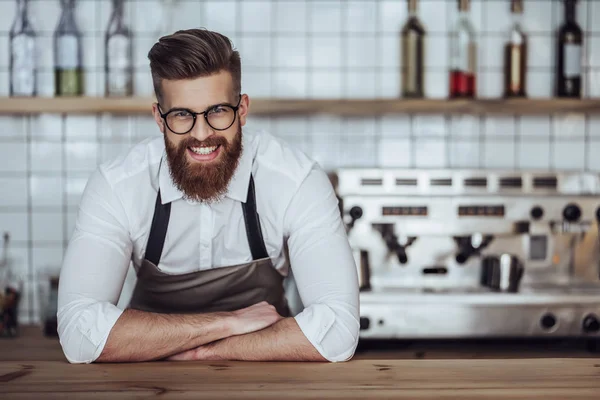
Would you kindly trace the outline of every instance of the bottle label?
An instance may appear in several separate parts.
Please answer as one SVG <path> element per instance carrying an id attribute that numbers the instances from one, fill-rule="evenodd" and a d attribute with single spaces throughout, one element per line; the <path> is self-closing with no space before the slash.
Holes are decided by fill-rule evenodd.
<path id="1" fill-rule="evenodd" d="M 21 34 L 14 37 L 11 44 L 12 59 L 11 82 L 13 95 L 22 96 L 30 96 L 34 95 L 35 89 L 35 39 L 27 35 Z"/>
<path id="2" fill-rule="evenodd" d="M 520 91 L 522 86 L 520 68 L 521 70 L 521 59 L 523 50 L 520 45 L 510 45 L 510 70 L 509 74 L 510 80 L 509 84 L 510 86 L 510 90 L 512 93 L 516 93 Z"/>
<path id="3" fill-rule="evenodd" d="M 477 48 L 475 43 L 474 42 L 470 42 L 468 46 L 468 63 L 466 71 L 470 74 L 475 74 L 477 69 Z"/>
<path id="4" fill-rule="evenodd" d="M 60 69 L 76 69 L 78 66 L 78 40 L 76 36 L 72 35 L 65 35 L 57 37 L 57 67 Z"/>
<path id="5" fill-rule="evenodd" d="M 128 89 L 131 78 L 130 70 L 131 66 L 131 60 L 129 56 L 129 39 L 122 35 L 114 35 L 109 39 L 107 47 L 108 63 L 108 74 L 107 78 L 108 82 L 108 88 L 109 94 L 125 95 L 129 94 Z"/>
<path id="6" fill-rule="evenodd" d="M 402 39 L 403 47 L 403 69 L 402 73 L 403 81 L 403 89 L 404 93 L 409 93 L 413 94 L 417 92 L 421 89 L 421 84 L 419 81 L 420 73 L 419 69 L 421 66 L 419 47 L 423 43 L 419 43 L 419 36 L 417 32 L 411 31 Z"/>
<path id="7" fill-rule="evenodd" d="M 581 61 L 582 63 L 581 55 L 582 53 L 580 44 L 566 43 L 564 46 L 564 76 L 567 78 L 573 78 L 581 76 Z"/>
<path id="8" fill-rule="evenodd" d="M 476 70 L 477 52 L 477 48 L 476 43 L 471 41 L 467 33 L 459 31 L 454 41 L 451 52 L 451 68 L 457 70 L 472 74 L 475 74 Z"/>

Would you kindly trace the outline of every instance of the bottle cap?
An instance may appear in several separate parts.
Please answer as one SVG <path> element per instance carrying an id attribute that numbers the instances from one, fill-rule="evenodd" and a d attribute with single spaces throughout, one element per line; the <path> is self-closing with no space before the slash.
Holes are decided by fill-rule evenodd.
<path id="1" fill-rule="evenodd" d="M 408 11 L 411 12 L 416 12 L 417 10 L 417 0 L 408 0 Z"/>
<path id="2" fill-rule="evenodd" d="M 511 5 L 511 12 L 514 13 L 519 14 L 523 12 L 523 1 L 521 0 L 512 0 Z"/>

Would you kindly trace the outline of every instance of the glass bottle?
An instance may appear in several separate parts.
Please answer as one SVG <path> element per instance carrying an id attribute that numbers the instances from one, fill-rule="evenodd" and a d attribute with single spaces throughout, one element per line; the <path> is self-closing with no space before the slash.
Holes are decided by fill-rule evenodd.
<path id="1" fill-rule="evenodd" d="M 559 97 L 570 97 L 577 98 L 581 97 L 582 54 L 583 36 L 582 31 L 576 20 L 576 0 L 565 0 L 565 22 L 559 29 L 558 35 L 557 64 L 557 72 L 556 95 Z"/>
<path id="2" fill-rule="evenodd" d="M 76 24 L 74 14 L 75 4 L 75 0 L 61 0 L 62 10 L 62 14 L 54 35 L 55 55 L 55 86 L 56 96 L 81 96 L 83 93 L 83 77 L 82 58 L 81 35 Z"/>
<path id="3" fill-rule="evenodd" d="M 424 96 L 424 43 L 426 31 L 417 16 L 417 0 L 408 0 L 408 8 L 409 16 L 407 21 L 403 27 L 401 32 L 402 56 L 402 93 L 403 97 L 412 98 L 420 98 Z"/>
<path id="4" fill-rule="evenodd" d="M 57 306 L 58 300 L 59 278 L 58 276 L 51 276 L 49 279 L 49 291 L 47 299 L 47 302 L 44 307 L 43 320 L 43 335 L 49 337 L 58 336 L 57 325 L 57 313 L 58 309 Z"/>
<path id="5" fill-rule="evenodd" d="M 16 337 L 19 333 L 19 328 L 18 315 L 20 299 L 23 289 L 23 279 L 15 270 L 15 259 L 10 256 L 9 247 L 10 235 L 6 231 L 3 236 L 3 248 L 0 257 L 0 337 Z"/>
<path id="6" fill-rule="evenodd" d="M 105 39 L 105 67 L 106 77 L 105 90 L 107 96 L 131 96 L 133 92 L 132 49 L 132 35 L 130 30 L 124 23 L 124 0 L 113 0 L 113 11 L 108 26 Z"/>
<path id="7" fill-rule="evenodd" d="M 459 6 L 459 18 L 456 26 L 452 34 L 450 69 L 450 87 L 449 98 L 474 98 L 476 91 L 477 48 L 475 37 L 475 30 L 469 18 L 469 0 L 458 0 Z"/>
<path id="8" fill-rule="evenodd" d="M 505 97 L 526 97 L 526 79 L 527 57 L 527 37 L 524 33 L 522 27 L 522 20 L 523 4 L 522 0 L 512 0 L 511 5 L 512 18 L 513 22 L 511 27 L 509 40 L 505 47 L 505 84 L 504 91 Z"/>
<path id="9" fill-rule="evenodd" d="M 28 0 L 17 0 L 17 13 L 9 34 L 10 46 L 10 96 L 16 96 L 31 97 L 36 95 L 36 68 L 35 33 L 28 17 Z"/>

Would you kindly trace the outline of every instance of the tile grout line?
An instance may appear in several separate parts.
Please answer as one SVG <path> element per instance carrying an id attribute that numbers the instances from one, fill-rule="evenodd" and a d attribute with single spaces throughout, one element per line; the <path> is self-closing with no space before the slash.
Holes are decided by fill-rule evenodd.
<path id="1" fill-rule="evenodd" d="M 27 164 L 27 173 L 28 177 L 27 192 L 27 211 L 28 233 L 28 242 L 27 246 L 28 264 L 27 282 L 30 286 L 27 295 L 29 303 L 29 323 L 33 322 L 34 314 L 34 292 L 36 292 L 33 259 L 33 219 L 32 184 L 32 157 L 31 153 L 32 141 L 31 116 L 25 117 L 24 121 L 27 127 L 26 132 L 27 152 L 26 150 Z"/>

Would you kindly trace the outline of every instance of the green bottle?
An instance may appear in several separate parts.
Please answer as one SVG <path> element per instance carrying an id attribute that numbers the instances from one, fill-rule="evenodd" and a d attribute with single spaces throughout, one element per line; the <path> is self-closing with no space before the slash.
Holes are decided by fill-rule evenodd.
<path id="1" fill-rule="evenodd" d="M 55 55 L 55 90 L 56 96 L 82 96 L 84 91 L 82 60 L 81 35 L 77 27 L 74 16 L 75 0 L 61 0 L 62 10 L 62 14 L 54 35 Z"/>

